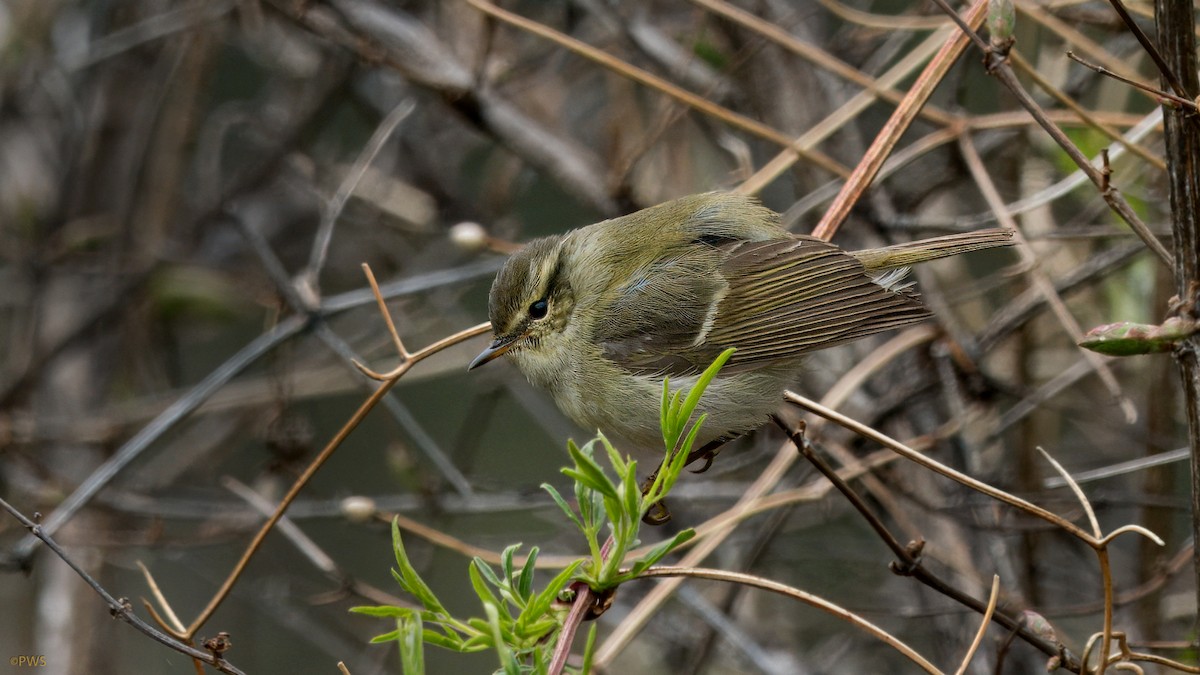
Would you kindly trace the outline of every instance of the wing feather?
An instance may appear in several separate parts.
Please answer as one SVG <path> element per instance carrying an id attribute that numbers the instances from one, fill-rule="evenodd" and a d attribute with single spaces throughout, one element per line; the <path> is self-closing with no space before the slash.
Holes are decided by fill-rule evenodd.
<path id="1" fill-rule="evenodd" d="M 892 291 L 876 283 L 859 259 L 835 246 L 809 237 L 724 244 L 715 251 L 719 257 L 675 265 L 678 269 L 657 269 L 692 275 L 691 279 L 666 279 L 654 289 L 653 274 L 642 275 L 645 285 L 617 295 L 607 333 L 597 336 L 606 357 L 635 372 L 677 375 L 698 373 L 728 346 L 738 349 L 725 371 L 747 370 L 798 359 L 805 354 L 919 321 L 930 315 L 910 291 Z M 661 304 L 666 290 L 683 295 Z M 630 320 L 630 313 L 641 313 L 640 320 Z M 720 297 L 714 315 L 711 300 Z M 707 331 L 699 345 L 695 342 L 703 330 Z M 700 291 L 692 290 L 698 278 Z"/>

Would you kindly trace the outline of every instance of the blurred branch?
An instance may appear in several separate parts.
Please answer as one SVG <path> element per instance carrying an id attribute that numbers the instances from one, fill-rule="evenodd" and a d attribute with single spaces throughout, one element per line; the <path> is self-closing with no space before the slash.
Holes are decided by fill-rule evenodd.
<path id="1" fill-rule="evenodd" d="M 440 94 L 447 105 L 462 114 L 467 121 L 495 138 L 508 149 L 553 177 L 599 212 L 612 216 L 621 210 L 620 205 L 605 190 L 604 170 L 599 160 L 586 149 L 555 134 L 476 81 L 471 73 L 436 36 L 413 17 L 394 7 L 386 7 L 371 0 L 330 0 L 337 13 L 325 7 L 285 0 L 269 0 L 279 11 L 316 34 L 351 51 L 369 63 L 380 63 L 400 73 L 414 83 Z M 339 21 L 339 14 L 353 27 L 353 32 Z"/>
<path id="2" fill-rule="evenodd" d="M 882 100 L 895 104 L 905 105 L 906 95 L 888 86 L 881 85 L 877 80 L 833 56 L 827 51 L 798 39 L 781 27 L 723 0 L 689 0 L 694 4 L 760 34 L 808 62 L 860 87 L 866 92 Z M 934 105 L 917 106 L 916 115 L 942 126 L 957 126 L 963 122 L 962 117 L 945 111 Z"/>
<path id="3" fill-rule="evenodd" d="M 402 101 L 381 121 L 333 196 L 327 200 L 321 212 L 321 222 L 313 241 L 308 264 L 300 274 L 301 282 L 306 289 L 310 305 L 320 297 L 319 286 L 320 273 L 325 264 L 334 229 L 345 205 L 376 156 L 396 129 L 415 109 L 415 102 L 406 99 Z"/>
<path id="4" fill-rule="evenodd" d="M 1043 110 L 1018 81 L 1007 59 L 1007 55 L 993 47 L 975 32 L 974 28 L 961 19 L 944 0 L 933 0 L 939 7 L 950 16 L 985 55 L 985 68 L 1010 90 L 1019 102 L 1086 175 L 1097 188 L 1101 196 L 1114 212 L 1125 221 L 1150 249 L 1170 268 L 1175 264 L 1172 256 L 1111 182 L 1108 173 L 1095 168 L 1088 159 L 1061 130 L 1046 117 Z"/>
<path id="5" fill-rule="evenodd" d="M 784 150 L 763 165 L 755 174 L 738 186 L 737 191 L 743 194 L 758 194 L 777 178 L 789 170 L 801 156 L 800 150 L 815 147 L 835 131 L 843 127 L 851 120 L 877 102 L 875 94 L 863 91 L 857 93 L 837 109 L 799 136 Z M 909 50 L 882 75 L 875 79 L 879 87 L 890 87 L 907 78 L 938 50 L 953 34 L 950 27 L 936 31 L 916 46 Z"/>
<path id="6" fill-rule="evenodd" d="M 132 607 L 126 598 L 115 598 L 77 564 L 66 553 L 42 527 L 32 521 L 5 500 L 0 499 L 0 507 L 7 511 L 31 532 L 31 536 L 41 541 L 61 559 L 106 602 L 113 617 L 120 619 L 157 642 L 194 659 L 208 664 L 221 672 L 237 675 L 243 675 L 242 671 L 220 657 L 209 652 L 200 650 L 178 641 L 147 624 L 133 613 Z"/>
<path id="7" fill-rule="evenodd" d="M 240 230 L 251 245 L 278 291 L 297 315 L 311 315 L 315 334 L 336 354 L 342 357 L 343 364 L 351 369 L 362 360 L 347 343 L 330 328 L 324 318 L 312 312 L 312 304 L 318 301 L 320 294 L 313 275 L 319 274 L 320 266 L 308 268 L 293 280 L 260 232 L 239 216 L 236 220 Z M 384 407 L 417 444 L 422 451 L 438 469 L 446 480 L 461 494 L 468 495 L 473 491 L 468 480 L 437 445 L 408 409 L 390 394 L 383 398 Z M 321 243 L 322 232 L 318 231 L 317 238 L 314 242 L 314 253 Z M 392 327 L 397 347 L 401 344 Z M 369 388 L 369 383 L 362 383 Z"/>
<path id="8" fill-rule="evenodd" d="M 308 316 L 297 315 L 284 320 L 242 348 L 233 356 L 211 372 L 186 394 L 177 400 L 127 441 L 50 513 L 40 530 L 51 536 L 60 527 L 164 433 L 195 410 L 200 404 L 251 364 L 280 344 L 303 331 L 308 326 Z M 25 567 L 39 540 L 32 535 L 27 535 L 10 550 L 5 563 Z"/>
<path id="9" fill-rule="evenodd" d="M 1013 217 L 1005 208 L 1001 197 L 970 137 L 965 135 L 960 138 L 959 146 L 974 181 L 989 206 L 1002 226 L 1014 233 L 1019 246 L 1014 247 L 1022 261 L 1025 273 L 1043 296 L 1058 321 L 1073 343 L 1078 343 L 1084 332 L 1057 292 L 1051 279 L 1039 268 L 1039 262 Z M 1087 350 L 1082 350 L 1084 359 L 1099 377 L 1123 411 L 1127 423 L 1131 424 L 1137 420 L 1137 411 L 1132 401 L 1124 394 L 1118 381 L 1102 356 Z"/>
<path id="10" fill-rule="evenodd" d="M 1099 131 L 1115 143 L 1118 143 L 1152 166 L 1165 171 L 1166 167 L 1164 160 L 1136 142 L 1126 141 L 1117 130 L 1100 120 L 1044 77 L 1018 52 L 1013 50 L 1010 54 L 1012 61 L 1020 71 L 1035 82 L 1038 86 L 1060 104 L 1068 108 L 1079 116 L 1080 120 Z M 1066 55 L 1075 58 L 1069 50 Z"/>
<path id="11" fill-rule="evenodd" d="M 571 51 L 636 82 L 662 93 L 687 105 L 737 128 L 794 151 L 814 164 L 836 175 L 845 177 L 849 175 L 849 170 L 821 151 L 797 145 L 790 136 L 759 121 L 718 105 L 701 96 L 692 93 L 674 84 L 549 27 L 498 7 L 488 0 L 466 0 L 474 7 L 487 14 L 551 41 Z"/>
<path id="12" fill-rule="evenodd" d="M 63 56 L 63 67 L 70 71 L 82 70 L 103 61 L 141 46 L 181 32 L 192 30 L 201 24 L 216 21 L 232 10 L 236 5 L 235 0 L 210 0 L 202 3 L 189 3 L 171 11 L 167 11 L 97 38 L 86 45 L 86 51 L 68 52 Z"/>
<path id="13" fill-rule="evenodd" d="M 1195 97 L 1197 93 L 1195 88 L 1186 89 L 1172 67 L 1185 64 L 1180 64 L 1176 58 L 1176 64 L 1169 64 L 1156 46 L 1127 11 L 1121 0 L 1108 0 L 1124 22 L 1130 33 L 1134 35 L 1157 68 L 1161 77 L 1176 94 L 1186 99 Z M 1192 36 L 1191 42 L 1194 42 L 1194 28 L 1185 27 Z M 1156 13 L 1156 23 L 1167 18 Z M 1189 26 L 1195 27 L 1194 14 Z M 1160 30 L 1165 32 L 1166 27 L 1160 25 Z M 1170 18 L 1183 18 L 1176 15 Z M 1192 61 L 1194 61 L 1194 51 Z"/>
<path id="14" fill-rule="evenodd" d="M 1101 75 L 1109 77 L 1145 92 L 1152 94 L 1158 99 L 1172 102 L 1178 107 L 1184 108 L 1194 113 L 1197 111 L 1197 103 L 1174 94 L 1141 83 L 1131 78 L 1125 77 L 1098 65 L 1089 62 L 1077 56 L 1069 50 L 1066 55 L 1072 60 Z M 1165 161 L 1163 164 L 1165 169 Z"/>
<path id="15" fill-rule="evenodd" d="M 1025 626 L 1023 622 L 995 609 L 991 602 L 984 602 L 951 585 L 929 570 L 922 562 L 922 553 L 926 545 L 925 539 L 910 541 L 907 545 L 901 544 L 882 521 L 844 479 L 822 458 L 813 451 L 812 445 L 805 436 L 803 429 L 797 431 L 784 424 L 779 418 L 775 418 L 776 424 L 782 428 L 798 451 L 803 456 L 845 497 L 860 514 L 897 559 L 888 566 L 897 575 L 911 577 L 940 594 L 1019 634 L 1024 640 L 1049 656 L 1063 658 L 1065 668 L 1078 670 L 1078 664 L 1062 644 L 1047 640 Z"/>
<path id="16" fill-rule="evenodd" d="M 646 570 L 639 578 L 659 578 L 663 577 L 694 578 L 737 583 L 779 594 L 794 600 L 800 601 L 850 623 L 895 649 L 926 672 L 940 675 L 941 671 L 910 647 L 898 638 L 863 618 L 829 601 L 796 588 L 757 576 L 718 569 L 712 569 L 678 566 L 655 566 Z"/>
<path id="17" fill-rule="evenodd" d="M 69 519 L 156 440 L 193 412 L 246 368 L 279 345 L 309 328 L 312 315 L 293 315 L 276 324 L 272 329 L 250 342 L 151 420 L 119 448 L 50 514 L 42 525 L 43 530 L 51 535 Z M 387 298 L 429 290 L 445 284 L 465 281 L 496 270 L 498 260 L 486 260 L 455 269 L 442 270 L 392 282 L 380 288 Z M 373 298 L 368 288 L 331 297 L 317 312 L 317 316 L 326 316 L 360 306 Z M 28 535 L 12 547 L 4 562 L 24 567 L 37 544 L 37 539 Z"/>
<path id="18" fill-rule="evenodd" d="M 297 478 L 258 532 L 247 546 L 241 557 L 218 590 L 181 637 L 192 638 L 222 604 L 269 533 L 301 491 L 349 435 L 375 406 L 412 367 L 426 358 L 458 342 L 490 330 L 490 324 L 485 323 L 459 332 L 437 341 L 415 352 L 408 352 L 401 342 L 397 345 L 401 362 L 397 368 L 381 377 L 382 383 L 359 407 Z M 373 276 L 368 268 L 364 266 L 376 298 L 387 322 L 391 326 L 392 322 Z"/>

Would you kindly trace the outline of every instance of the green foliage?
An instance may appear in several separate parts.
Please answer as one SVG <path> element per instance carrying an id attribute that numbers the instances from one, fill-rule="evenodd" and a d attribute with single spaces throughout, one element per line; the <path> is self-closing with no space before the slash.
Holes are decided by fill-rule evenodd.
<path id="1" fill-rule="evenodd" d="M 470 583 L 481 603 L 486 619 L 474 618 L 463 620 L 453 617 L 415 570 L 404 548 L 398 525 L 393 521 L 392 529 L 394 550 L 397 566 L 392 574 L 403 590 L 414 597 L 421 607 L 374 606 L 354 607 L 352 612 L 396 620 L 397 630 L 374 637 L 373 642 L 398 641 L 405 674 L 412 675 L 423 672 L 422 642 L 462 653 L 494 650 L 500 658 L 500 673 L 544 672 L 546 664 L 545 646 L 560 627 L 567 608 L 554 602 L 585 561 L 577 561 L 561 571 L 539 592 L 534 591 L 535 565 L 539 551 L 535 546 L 519 568 L 514 557 L 521 544 L 515 544 L 504 549 L 499 574 L 480 558 L 474 558 L 468 568 Z M 531 661 L 532 668 L 519 664 Z"/>
<path id="2" fill-rule="evenodd" d="M 1011 44 L 1015 30 L 1016 16 L 1012 0 L 989 0 L 987 24 L 991 39 L 993 45 Z"/>
<path id="3" fill-rule="evenodd" d="M 1129 322 L 1120 322 L 1097 327 L 1088 332 L 1077 344 L 1092 351 L 1111 356 L 1126 356 L 1168 352 L 1172 351 L 1185 340 L 1200 331 L 1195 321 L 1175 316 L 1158 325 Z"/>
<path id="4" fill-rule="evenodd" d="M 520 544 L 511 545 L 502 552 L 499 572 L 477 556 L 468 567 L 469 581 L 482 606 L 485 618 L 458 619 L 451 615 L 414 568 L 406 552 L 397 522 L 392 523 L 393 546 L 397 567 L 391 573 L 403 590 L 415 598 L 421 607 L 374 606 L 354 607 L 353 612 L 395 620 L 396 630 L 374 637 L 373 642 L 397 641 L 405 675 L 424 673 L 423 644 L 429 644 L 462 653 L 494 650 L 500 663 L 496 672 L 511 675 L 547 672 L 557 638 L 570 607 L 564 602 L 569 583 L 582 582 L 596 592 L 603 592 L 635 578 L 696 534 L 688 529 L 661 543 L 636 560 L 626 561 L 628 552 L 640 544 L 638 536 L 643 516 L 670 491 L 686 462 L 705 416 L 691 420 L 704 391 L 735 350 L 731 349 L 720 355 L 688 392 L 671 391 L 665 381 L 660 415 L 666 453 L 654 480 L 643 490 L 637 479 L 637 462 L 623 457 L 602 434 L 581 447 L 569 440 L 567 448 L 574 465 L 562 471 L 574 480 L 575 509 L 552 486 L 542 485 L 567 517 L 580 530 L 588 544 L 591 557 L 577 561 L 560 571 L 541 591 L 535 591 L 535 567 L 539 549 L 534 546 L 521 566 L 514 561 Z M 587 672 L 595 639 L 594 626 L 585 648 L 583 672 Z M 601 448 L 614 477 L 608 474 L 595 457 Z M 606 548 L 600 537 L 612 537 Z"/>
<path id="5" fill-rule="evenodd" d="M 716 70 L 722 70 L 729 65 L 730 60 L 720 47 L 712 42 L 702 38 L 697 40 L 692 44 L 693 53 L 698 57 Z"/>

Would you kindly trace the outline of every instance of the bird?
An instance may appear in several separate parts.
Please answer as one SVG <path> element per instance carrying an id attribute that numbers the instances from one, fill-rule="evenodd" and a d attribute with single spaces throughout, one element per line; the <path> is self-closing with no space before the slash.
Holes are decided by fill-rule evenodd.
<path id="1" fill-rule="evenodd" d="M 567 232 L 532 240 L 506 260 L 491 286 L 488 309 L 494 340 L 467 366 L 470 371 L 503 356 L 511 360 L 533 385 L 548 391 L 562 412 L 581 426 L 649 450 L 661 444 L 660 407 L 665 377 L 673 388 L 690 388 L 719 354 L 731 347 L 737 350 L 705 391 L 697 412 L 708 415 L 696 442 L 711 462 L 713 448 L 762 426 L 782 404 L 784 390 L 795 383 L 810 353 L 924 320 L 932 315 L 904 277 L 910 264 L 1013 243 L 1010 230 L 990 229 L 850 252 L 828 242 L 784 230 L 778 214 L 747 195 L 712 192 L 687 196 Z"/>

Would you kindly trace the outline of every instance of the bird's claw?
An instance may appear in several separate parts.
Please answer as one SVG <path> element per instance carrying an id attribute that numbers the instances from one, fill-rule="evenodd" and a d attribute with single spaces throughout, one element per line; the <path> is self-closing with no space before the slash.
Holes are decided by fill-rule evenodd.
<path id="1" fill-rule="evenodd" d="M 694 469 L 690 469 L 691 473 L 698 474 L 705 473 L 712 465 L 717 454 L 717 451 L 710 451 L 704 454 L 693 458 L 689 456 L 688 465 L 695 461 L 704 460 L 704 464 L 700 468 Z"/>
<path id="2" fill-rule="evenodd" d="M 668 523 L 671 519 L 671 514 L 664 501 L 660 500 L 651 506 L 642 517 L 642 522 L 647 525 L 654 526 L 660 526 Z"/>

